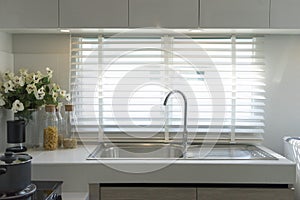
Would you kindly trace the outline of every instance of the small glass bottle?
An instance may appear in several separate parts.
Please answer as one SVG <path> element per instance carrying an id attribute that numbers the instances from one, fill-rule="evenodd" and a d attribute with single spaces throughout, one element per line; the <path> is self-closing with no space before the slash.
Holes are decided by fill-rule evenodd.
<path id="1" fill-rule="evenodd" d="M 45 109 L 46 113 L 44 124 L 44 144 L 43 142 L 44 149 L 49 150 L 53 150 L 57 149 L 58 145 L 58 120 L 55 111 L 55 105 L 46 105 Z"/>
<path id="2" fill-rule="evenodd" d="M 65 105 L 65 114 L 66 130 L 63 141 L 63 147 L 66 148 L 76 148 L 77 146 L 77 140 L 75 136 L 75 128 L 76 117 L 74 112 L 74 108 L 73 105 L 68 104 L 70 105 Z"/>
<path id="3" fill-rule="evenodd" d="M 58 148 L 61 147 L 62 147 L 63 141 L 63 137 L 65 133 L 66 129 L 65 119 L 62 116 L 60 110 L 61 112 L 60 106 L 57 106 L 56 109 L 56 114 L 58 121 Z"/>

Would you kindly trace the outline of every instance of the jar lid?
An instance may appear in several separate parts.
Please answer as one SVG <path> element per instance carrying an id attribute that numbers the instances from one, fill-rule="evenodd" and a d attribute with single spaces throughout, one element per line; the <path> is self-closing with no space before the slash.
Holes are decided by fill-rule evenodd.
<path id="1" fill-rule="evenodd" d="M 23 153 L 17 154 L 8 151 L 3 154 L 5 155 L 0 156 L 0 165 L 14 165 L 18 164 L 25 163 L 31 160 L 33 158 L 30 155 L 26 154 L 21 154 Z"/>
<path id="2" fill-rule="evenodd" d="M 45 107 L 45 111 L 48 112 L 55 112 L 55 105 L 46 105 Z"/>
<path id="3" fill-rule="evenodd" d="M 65 111 L 73 111 L 73 105 L 72 104 L 69 104 L 65 105 Z"/>

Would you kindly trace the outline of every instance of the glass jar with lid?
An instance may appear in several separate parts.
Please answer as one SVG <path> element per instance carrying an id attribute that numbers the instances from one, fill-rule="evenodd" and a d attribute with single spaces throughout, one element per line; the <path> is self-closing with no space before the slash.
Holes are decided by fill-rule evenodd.
<path id="1" fill-rule="evenodd" d="M 58 121 L 58 148 L 62 146 L 63 142 L 63 137 L 65 133 L 66 129 L 66 125 L 65 120 L 62 116 L 61 111 L 61 105 L 57 105 L 59 106 L 56 106 L 56 114 Z"/>
<path id="2" fill-rule="evenodd" d="M 58 145 L 58 121 L 55 110 L 55 105 L 46 105 L 45 109 L 46 113 L 46 115 L 44 121 L 44 141 L 43 143 L 44 149 L 49 150 L 53 150 L 57 149 Z"/>
<path id="3" fill-rule="evenodd" d="M 70 104 L 69 105 L 65 105 L 65 117 L 66 129 L 63 141 L 63 147 L 66 148 L 76 148 L 77 146 L 77 140 L 75 134 L 76 117 L 74 111 L 74 106 Z"/>

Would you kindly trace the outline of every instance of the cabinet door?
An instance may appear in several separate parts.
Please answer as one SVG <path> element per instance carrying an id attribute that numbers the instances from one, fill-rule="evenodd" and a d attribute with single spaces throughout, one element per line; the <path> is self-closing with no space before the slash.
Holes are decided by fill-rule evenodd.
<path id="1" fill-rule="evenodd" d="M 192 188 L 162 187 L 101 187 L 100 192 L 101 200 L 136 200 L 184 200 L 196 200 L 196 188 Z"/>
<path id="2" fill-rule="evenodd" d="M 58 28 L 58 0 L 0 0 L 0 28 Z"/>
<path id="3" fill-rule="evenodd" d="M 242 200 L 276 200 L 293 200 L 294 196 L 292 190 L 288 189 L 283 189 L 261 188 L 198 188 L 197 191 L 198 199 L 201 200 Z"/>
<path id="4" fill-rule="evenodd" d="M 203 28 L 269 28 L 269 6 L 270 0 L 200 0 L 200 27 Z"/>
<path id="5" fill-rule="evenodd" d="M 129 27 L 154 27 L 177 28 L 194 28 L 198 27 L 198 15 L 199 5 L 198 0 L 129 0 Z"/>
<path id="6" fill-rule="evenodd" d="M 271 0 L 270 22 L 270 28 L 300 28 L 300 19 L 299 21 L 300 15 L 300 1 L 298 0 Z"/>
<path id="7" fill-rule="evenodd" d="M 60 0 L 60 27 L 65 28 L 117 28 L 128 27 L 128 0 Z"/>

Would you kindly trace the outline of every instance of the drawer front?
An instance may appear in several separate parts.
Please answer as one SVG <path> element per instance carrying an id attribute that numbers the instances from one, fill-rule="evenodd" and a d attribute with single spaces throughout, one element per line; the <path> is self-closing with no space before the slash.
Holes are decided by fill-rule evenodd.
<path id="1" fill-rule="evenodd" d="M 182 188 L 162 187 L 164 188 L 156 187 L 101 187 L 100 192 L 101 200 L 196 200 L 196 188 Z"/>

